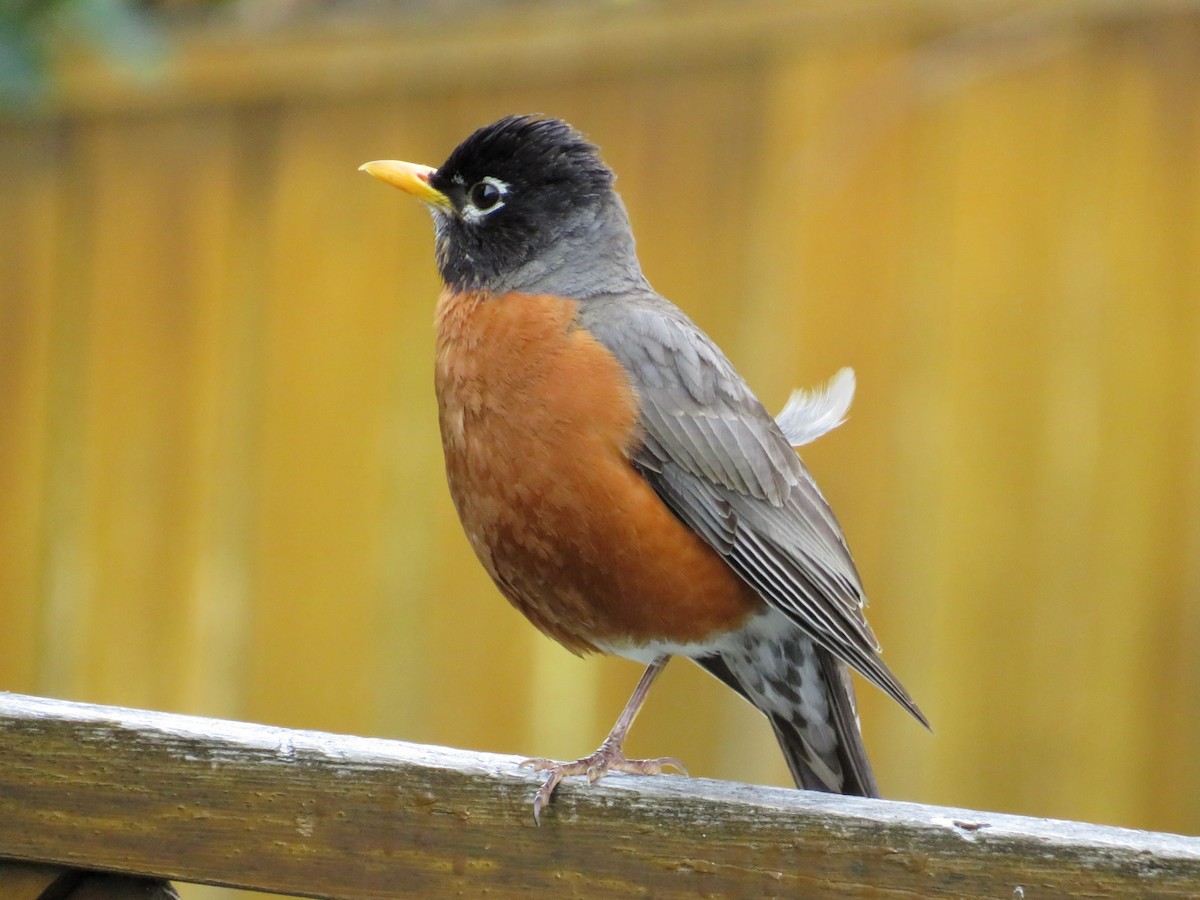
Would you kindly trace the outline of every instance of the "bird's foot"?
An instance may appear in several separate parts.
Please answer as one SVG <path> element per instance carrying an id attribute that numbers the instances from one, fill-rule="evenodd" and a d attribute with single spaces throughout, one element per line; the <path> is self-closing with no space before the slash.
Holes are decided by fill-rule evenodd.
<path id="1" fill-rule="evenodd" d="M 676 769 L 687 776 L 687 769 L 680 760 L 670 757 L 647 759 L 629 759 L 624 756 L 619 743 L 606 741 L 592 755 L 570 762 L 559 762 L 543 758 L 528 759 L 519 764 L 521 768 L 529 767 L 536 771 L 549 773 L 543 785 L 536 793 L 533 805 L 535 822 L 540 825 L 540 812 L 549 803 L 558 784 L 566 777 L 584 775 L 592 783 L 612 772 L 620 772 L 638 775 L 659 775 L 666 766 Z"/>

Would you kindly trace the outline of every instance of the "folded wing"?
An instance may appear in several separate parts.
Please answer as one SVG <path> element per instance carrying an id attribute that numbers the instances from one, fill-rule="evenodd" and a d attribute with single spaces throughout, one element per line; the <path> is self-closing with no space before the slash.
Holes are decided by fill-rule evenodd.
<path id="1" fill-rule="evenodd" d="M 923 714 L 878 655 L 879 645 L 864 616 L 865 598 L 858 574 L 835 517 L 777 421 L 769 415 L 718 347 L 680 310 L 653 294 L 635 300 L 594 298 L 581 305 L 580 323 L 615 355 L 628 372 L 640 402 L 643 437 L 630 461 L 681 521 L 700 534 L 765 601 L 783 612 L 822 646 L 888 693 L 924 724 Z M 838 380 L 819 401 L 806 400 L 783 418 L 792 438 L 811 439 L 840 423 L 853 392 L 853 378 Z"/>

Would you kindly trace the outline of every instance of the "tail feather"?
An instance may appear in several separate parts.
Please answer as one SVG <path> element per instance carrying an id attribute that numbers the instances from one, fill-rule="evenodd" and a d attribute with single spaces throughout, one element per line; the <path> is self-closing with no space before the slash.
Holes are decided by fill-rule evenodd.
<path id="1" fill-rule="evenodd" d="M 809 443 L 842 424 L 847 417 L 855 391 L 855 375 L 851 368 L 841 368 L 825 385 L 812 389 L 795 389 L 775 420 L 791 445 L 796 448 Z"/>
<path id="2" fill-rule="evenodd" d="M 840 768 L 840 789 L 835 789 L 830 781 L 811 762 L 815 755 L 797 728 L 789 721 L 777 716 L 769 716 L 781 748 L 798 787 L 865 797 L 880 797 L 879 789 L 861 735 L 849 668 L 824 649 L 818 649 L 822 671 L 830 688 L 831 721 L 837 736 L 837 761 Z"/>
<path id="3" fill-rule="evenodd" d="M 786 714 L 757 699 L 737 671 L 736 659 L 717 654 L 694 659 L 700 666 L 720 680 L 765 714 L 770 721 L 797 787 L 813 790 L 878 798 L 879 791 L 861 736 L 848 667 L 825 649 L 811 645 L 826 697 L 823 719 L 816 719 L 814 710 L 800 705 Z M 744 679 L 751 685 L 754 679 Z"/>

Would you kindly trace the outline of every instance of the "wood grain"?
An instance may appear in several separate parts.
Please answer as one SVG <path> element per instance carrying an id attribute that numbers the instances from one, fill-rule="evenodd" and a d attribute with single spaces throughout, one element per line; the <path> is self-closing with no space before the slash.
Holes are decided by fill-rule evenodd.
<path id="1" fill-rule="evenodd" d="M 169 883 L 161 879 L 148 878 L 8 861 L 0 859 L 0 895 L 7 900 L 179 900 L 179 895 Z"/>
<path id="2" fill-rule="evenodd" d="M 607 779 L 592 786 L 567 784 L 536 828 L 529 807 L 537 776 L 517 770 L 517 758 L 420 745 L 3 694 L 0 703 L 0 856 L 330 898 L 374 898 L 488 892 L 495 897 L 538 894 L 604 896 L 812 896 L 917 895 L 930 897 L 1095 896 L 1185 897 L 1200 892 L 1200 839 L 1082 824 L 675 777 Z"/>

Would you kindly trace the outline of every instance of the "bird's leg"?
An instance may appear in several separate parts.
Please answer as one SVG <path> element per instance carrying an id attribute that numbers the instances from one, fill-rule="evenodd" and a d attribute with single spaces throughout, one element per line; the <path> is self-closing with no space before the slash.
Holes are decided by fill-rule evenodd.
<path id="1" fill-rule="evenodd" d="M 556 787 L 566 776 L 587 775 L 590 784 L 612 771 L 644 775 L 659 775 L 665 766 L 674 767 L 686 775 L 686 768 L 678 759 L 667 757 L 651 759 L 627 759 L 622 752 L 623 743 L 646 698 L 652 684 L 669 660 L 669 655 L 663 654 L 654 659 L 643 674 L 630 698 L 608 736 L 593 754 L 572 762 L 561 763 L 542 758 L 525 760 L 519 765 L 550 773 L 535 797 L 533 806 L 535 822 L 540 823 L 540 812 L 550 800 Z"/>

